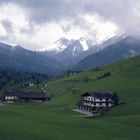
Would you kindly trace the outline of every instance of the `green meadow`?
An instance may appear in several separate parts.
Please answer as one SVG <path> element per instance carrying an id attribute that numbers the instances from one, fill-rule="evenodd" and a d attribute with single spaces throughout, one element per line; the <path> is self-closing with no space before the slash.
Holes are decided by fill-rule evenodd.
<path id="1" fill-rule="evenodd" d="M 135 140 L 140 139 L 140 56 L 112 64 L 96 70 L 92 70 L 88 72 L 84 72 L 74 75 L 68 77 L 64 77 L 44 83 L 39 86 L 41 88 L 45 88 L 52 97 L 52 100 L 44 103 L 38 104 L 33 103 L 23 104 L 4 104 L 0 106 L 0 140 L 65 140 L 91 140 L 89 139 L 98 140 Z M 72 111 L 76 104 L 80 99 L 80 95 L 87 91 L 104 91 L 117 92 L 119 96 L 120 102 L 121 104 L 109 110 L 105 115 L 98 118 L 85 118 L 81 117 L 81 114 Z M 112 75 L 101 79 L 94 79 L 98 76 L 109 71 Z M 36 90 L 36 87 L 30 89 L 21 89 L 24 90 Z M 87 80 L 83 80 L 86 78 Z"/>

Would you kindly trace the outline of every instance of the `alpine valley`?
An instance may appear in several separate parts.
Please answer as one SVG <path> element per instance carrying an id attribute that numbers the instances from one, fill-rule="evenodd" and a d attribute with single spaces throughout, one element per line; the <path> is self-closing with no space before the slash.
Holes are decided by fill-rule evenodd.
<path id="1" fill-rule="evenodd" d="M 140 27 L 140 0 L 62 0 L 0 0 L 0 121 L 0 140 L 140 140 Z"/>

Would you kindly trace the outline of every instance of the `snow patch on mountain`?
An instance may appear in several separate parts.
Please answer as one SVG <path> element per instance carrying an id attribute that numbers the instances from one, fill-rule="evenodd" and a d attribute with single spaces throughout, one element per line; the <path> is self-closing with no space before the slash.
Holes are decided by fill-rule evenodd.
<path id="1" fill-rule="evenodd" d="M 89 50 L 89 45 L 87 41 L 83 38 L 79 40 L 79 41 L 83 48 L 83 51 L 85 51 Z"/>
<path id="2" fill-rule="evenodd" d="M 75 58 L 79 60 L 82 59 L 87 56 L 93 53 L 100 52 L 98 51 L 102 50 L 107 47 L 125 38 L 125 36 L 123 35 L 115 35 L 117 36 L 113 36 L 113 37 L 106 40 L 100 44 L 97 43 L 95 39 L 85 37 L 85 38 L 83 37 L 79 39 L 72 39 L 60 38 L 60 39 L 56 41 L 51 45 L 46 48 L 44 48 L 40 50 L 39 51 L 54 58 L 61 60 L 65 60 L 67 63 L 67 61 L 72 59 Z"/>
<path id="3" fill-rule="evenodd" d="M 41 49 L 37 50 L 41 52 L 45 51 L 59 53 L 63 51 L 67 48 L 69 47 L 73 48 L 74 53 L 76 50 L 77 52 L 77 48 L 81 47 L 82 51 L 86 51 L 89 50 L 90 46 L 90 43 L 87 42 L 89 41 L 83 38 L 78 39 L 80 40 L 75 40 L 73 39 L 69 40 L 65 38 L 60 38 L 60 39 L 56 41 L 51 45 L 46 47 L 46 48 Z"/>
<path id="4" fill-rule="evenodd" d="M 45 52 L 45 51 L 58 53 L 63 51 L 63 50 L 67 48 L 67 44 L 68 40 L 65 38 L 60 38 L 60 39 L 56 41 L 52 44 L 51 45 L 41 49 L 37 50 L 37 51 L 44 52 Z"/>

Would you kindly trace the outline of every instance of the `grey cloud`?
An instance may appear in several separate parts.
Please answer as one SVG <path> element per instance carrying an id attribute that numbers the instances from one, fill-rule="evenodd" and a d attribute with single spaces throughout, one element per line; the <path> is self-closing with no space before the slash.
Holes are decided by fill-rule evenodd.
<path id="1" fill-rule="evenodd" d="M 35 31 L 33 24 L 31 22 L 27 25 L 29 26 L 26 26 L 21 29 L 20 28 L 20 33 L 23 34 L 28 34 L 32 35 L 36 32 Z"/>
<path id="2" fill-rule="evenodd" d="M 62 20 L 66 20 L 69 21 L 69 19 L 73 19 L 76 21 L 72 24 L 79 24 L 82 28 L 87 26 L 86 23 L 79 18 L 79 15 L 83 15 L 83 14 L 87 13 L 91 14 L 96 13 L 105 19 L 110 20 L 117 24 L 124 32 L 136 34 L 140 34 L 140 28 L 139 30 L 140 22 L 140 12 L 139 14 L 140 8 L 140 0 L 90 0 L 0 0 L 0 4 L 1 3 L 11 2 L 20 5 L 28 13 L 30 21 L 35 23 L 40 24 L 48 22 L 58 22 Z M 62 26 L 63 30 L 67 31 L 66 32 L 70 29 L 70 25 L 66 27 Z"/>
<path id="3" fill-rule="evenodd" d="M 92 13 L 94 11 L 103 17 L 108 20 L 110 20 L 117 24 L 123 31 L 129 34 L 138 35 L 140 34 L 140 27 L 139 29 L 140 23 L 140 0 L 116 0 L 118 1 L 110 0 L 94 0 L 90 2 L 86 5 L 86 10 L 84 10 Z"/>
<path id="4" fill-rule="evenodd" d="M 32 21 L 33 19 L 36 22 L 42 23 L 47 22 L 54 21 L 58 21 L 63 18 L 67 19 L 68 18 L 70 17 L 71 19 L 73 16 L 77 16 L 75 14 L 77 10 L 75 7 L 73 2 L 69 0 L 0 0 L 1 3 L 4 3 L 9 2 L 17 4 L 21 6 L 26 9 L 26 13 L 27 11 L 30 17 Z"/>
<path id="5" fill-rule="evenodd" d="M 5 19 L 1 21 L 1 23 L 5 29 L 6 32 L 8 33 L 11 32 L 9 33 L 13 32 L 12 25 L 12 23 L 7 19 Z"/>
<path id="6" fill-rule="evenodd" d="M 3 19 L 5 20 L 0 21 L 1 24 L 4 28 L 6 32 L 6 35 L 1 37 L 0 36 L 0 40 L 7 41 L 5 40 L 10 40 L 10 38 L 14 36 L 13 28 L 12 27 L 12 23 L 7 19 Z"/>
<path id="7" fill-rule="evenodd" d="M 93 14 L 91 13 L 96 13 L 107 19 L 111 20 L 121 27 L 124 31 L 133 32 L 140 32 L 135 28 L 139 27 L 140 23 L 140 17 L 134 13 L 140 11 L 140 0 L 90 0 L 0 0 L 1 3 L 11 2 L 19 5 L 26 9 L 26 12 L 28 12 L 31 21 L 33 21 L 39 23 L 39 24 L 49 22 L 57 22 L 64 19 L 69 21 L 69 18 L 78 18 L 78 16 L 84 14 L 84 13 L 88 13 Z"/>
<path id="8" fill-rule="evenodd" d="M 68 25 L 64 26 L 66 25 L 61 25 L 62 30 L 66 33 L 70 31 L 72 27 L 70 26 L 72 25 Z"/>

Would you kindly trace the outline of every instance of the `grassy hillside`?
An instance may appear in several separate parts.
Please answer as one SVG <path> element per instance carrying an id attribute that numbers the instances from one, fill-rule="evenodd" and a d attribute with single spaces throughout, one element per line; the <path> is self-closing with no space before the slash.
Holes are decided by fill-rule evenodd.
<path id="1" fill-rule="evenodd" d="M 139 95 L 140 87 L 139 89 L 140 79 L 140 57 L 134 57 L 136 58 L 129 59 L 125 61 L 118 62 L 95 71 L 84 72 L 74 76 L 68 77 L 55 81 L 48 83 L 47 90 L 48 88 L 49 93 L 54 94 L 52 95 L 57 97 L 54 99 L 58 104 L 59 99 L 57 98 L 60 98 L 60 104 L 65 102 L 66 103 L 70 104 L 71 101 L 71 105 L 75 103 L 74 98 L 76 100 L 78 99 L 80 94 L 86 91 L 96 90 L 99 91 L 115 91 L 119 94 L 121 101 L 125 101 L 127 103 L 126 104 L 139 100 L 140 94 Z M 111 72 L 111 76 L 98 80 L 94 80 L 95 77 L 106 72 Z M 86 77 L 90 78 L 88 82 L 84 82 L 84 80 L 85 76 Z M 65 99 L 62 103 L 61 100 L 66 97 L 68 102 Z M 68 99 L 67 96 L 69 97 Z M 72 98 L 73 98 L 73 99 L 69 99 Z"/>
<path id="2" fill-rule="evenodd" d="M 136 57 L 131 59 L 113 64 L 105 67 L 99 70 L 81 73 L 80 74 L 51 81 L 48 83 L 39 86 L 42 86 L 48 90 L 49 94 L 55 97 L 49 102 L 41 104 L 37 104 L 7 105 L 7 104 L 0 106 L 0 120 L 2 120 L 0 124 L 0 140 L 16 140 L 20 139 L 27 140 L 77 140 L 93 139 L 98 140 L 132 140 L 140 138 L 140 92 L 140 57 Z M 119 106 L 113 108 L 103 116 L 99 118 L 95 119 L 87 119 L 78 117 L 80 114 L 72 111 L 72 109 L 80 98 L 80 94 L 86 91 L 92 91 L 90 90 L 107 91 L 116 91 L 119 95 L 121 101 L 126 103 Z M 99 80 L 95 80 L 95 77 L 106 72 L 111 72 L 111 76 Z M 89 79 L 89 81 L 84 81 L 85 77 Z"/>

